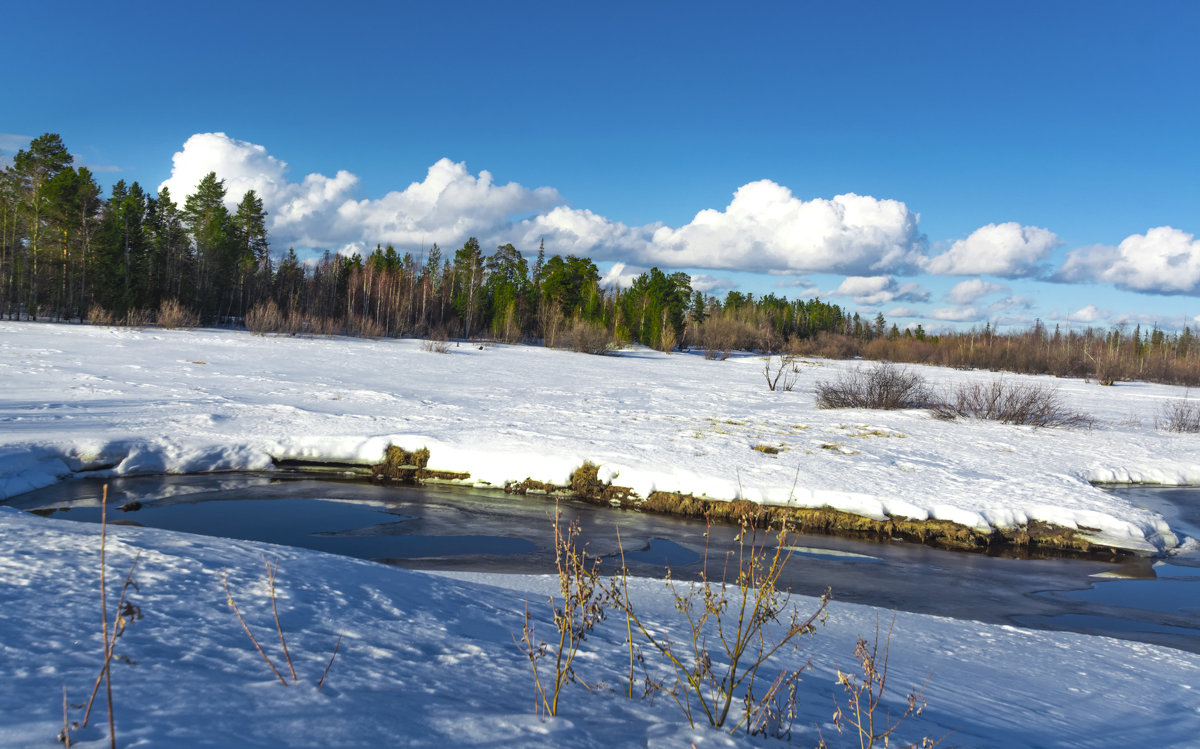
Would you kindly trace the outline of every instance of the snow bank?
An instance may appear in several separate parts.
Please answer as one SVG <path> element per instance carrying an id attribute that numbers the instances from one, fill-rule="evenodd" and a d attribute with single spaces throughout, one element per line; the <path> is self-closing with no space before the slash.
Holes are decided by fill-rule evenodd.
<path id="1" fill-rule="evenodd" d="M 118 653 L 133 663 L 114 663 L 112 675 L 117 737 L 121 746 L 355 747 L 561 746 L 609 749 L 646 746 L 762 746 L 762 741 L 688 725 L 671 700 L 627 700 L 620 688 L 628 657 L 623 621 L 614 616 L 586 641 L 578 666 L 581 677 L 610 685 L 593 694 L 575 684 L 566 688 L 560 717 L 542 722 L 533 713 L 533 687 L 528 664 L 514 644 L 527 605 L 541 633 L 551 632 L 546 596 L 556 592 L 557 580 L 543 576 L 433 575 L 297 549 L 112 525 L 108 543 L 109 581 L 123 577 L 137 553 L 139 590 L 130 595 L 144 615 L 118 642 Z M 927 681 L 928 712 L 896 739 L 951 735 L 953 745 L 977 747 L 1192 746 L 1200 726 L 1200 655 L 1140 643 L 900 613 L 895 618 L 888 678 L 894 693 L 885 708 L 902 711 L 904 693 Z M 0 683 L 0 747 L 53 747 L 62 722 L 63 687 L 72 704 L 85 700 L 102 661 L 98 622 L 98 526 L 41 518 L 0 507 L 0 657 L 6 672 Z M 802 683 L 793 743 L 814 747 L 819 732 L 835 746 L 849 746 L 830 724 L 837 666 L 849 669 L 856 639 L 887 628 L 893 613 L 834 601 L 827 624 L 785 656 L 787 668 L 813 661 Z M 262 555 L 279 560 L 277 602 L 300 683 L 285 688 L 270 674 L 227 606 L 220 576 L 225 573 L 239 607 L 269 653 L 282 665 L 264 582 Z M 681 637 L 683 626 L 662 580 L 631 580 L 636 605 L 656 631 Z M 108 747 L 103 690 L 90 727 L 73 735 L 75 747 Z M 314 689 L 339 634 L 343 642 L 322 692 Z M 796 598 L 800 611 L 812 610 L 815 600 Z"/>

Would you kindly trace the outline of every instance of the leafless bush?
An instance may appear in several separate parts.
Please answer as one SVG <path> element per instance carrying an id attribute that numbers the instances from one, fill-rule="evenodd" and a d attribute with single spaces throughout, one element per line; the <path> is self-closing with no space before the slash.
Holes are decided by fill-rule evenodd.
<path id="1" fill-rule="evenodd" d="M 764 375 L 770 391 L 774 392 L 780 387 L 785 391 L 791 391 L 799 376 L 798 357 L 788 354 L 783 354 L 778 357 L 765 356 Z M 777 358 L 778 362 L 773 370 L 772 364 Z"/>
<path id="2" fill-rule="evenodd" d="M 1155 421 L 1158 430 L 1178 433 L 1195 433 L 1200 432 L 1200 403 L 1184 398 L 1164 403 Z"/>
<path id="3" fill-rule="evenodd" d="M 199 319 L 195 313 L 184 306 L 175 298 L 161 302 L 157 315 L 157 324 L 163 328 L 172 329 L 198 327 Z"/>
<path id="4" fill-rule="evenodd" d="M 715 727 L 725 726 L 735 701 L 741 703 L 741 716 L 736 719 L 733 730 L 744 729 L 747 733 L 787 736 L 797 711 L 797 683 L 809 664 L 780 671 L 773 680 L 767 674 L 775 671 L 775 654 L 798 646 L 798 638 L 815 633 L 817 622 L 823 622 L 830 595 L 824 595 L 806 617 L 790 599 L 790 593 L 780 587 L 780 579 L 789 557 L 787 531 L 781 529 L 773 542 L 750 523 L 744 521 L 735 546 L 726 557 L 726 576 L 719 581 L 709 579 L 707 548 L 699 583 L 670 582 L 676 608 L 684 622 L 684 632 L 677 641 L 642 618 L 629 599 L 624 566 L 604 589 L 615 606 L 626 616 L 629 635 L 636 631 L 666 660 L 676 676 L 672 686 L 648 682 L 648 690 L 665 692 L 678 705 L 691 726 L 702 718 Z"/>
<path id="5" fill-rule="evenodd" d="M 749 349 L 754 345 L 758 331 L 750 324 L 728 317 L 714 315 L 706 319 L 699 327 L 699 343 L 705 350 L 706 359 L 727 359 L 732 350 Z"/>
<path id="6" fill-rule="evenodd" d="M 448 353 L 449 349 L 448 336 L 445 330 L 443 329 L 432 333 L 431 337 L 423 341 L 421 345 L 422 350 L 426 352 L 444 354 Z"/>
<path id="7" fill-rule="evenodd" d="M 116 322 L 115 315 L 98 304 L 93 303 L 90 307 L 87 314 L 87 320 L 90 324 L 98 325 L 113 326 Z"/>
<path id="8" fill-rule="evenodd" d="M 922 408 L 931 403 L 931 393 L 923 376 L 889 362 L 883 362 L 868 370 L 857 368 L 851 372 L 845 372 L 837 380 L 817 382 L 817 403 L 818 408 L 855 408 L 888 409 Z"/>
<path id="9" fill-rule="evenodd" d="M 808 338 L 804 339 L 796 338 L 790 340 L 787 347 L 789 353 L 807 356 L 819 356 L 830 359 L 849 359 L 859 354 L 859 344 L 857 340 L 847 335 L 825 331 L 821 331 L 815 338 Z"/>
<path id="10" fill-rule="evenodd" d="M 611 351 L 617 347 L 616 342 L 605 326 L 599 323 L 587 321 L 576 318 L 564 329 L 559 332 L 558 345 L 576 352 L 598 355 L 602 355 Z"/>
<path id="11" fill-rule="evenodd" d="M 1000 378 L 988 383 L 964 383 L 953 389 L 948 396 L 933 406 L 934 415 L 941 419 L 973 418 L 999 421 L 1003 423 L 1047 427 L 1091 427 L 1095 422 L 1090 416 L 1067 409 L 1056 387 L 1045 385 L 1008 382 Z"/>
<path id="12" fill-rule="evenodd" d="M 262 334 L 281 331 L 284 326 L 284 318 L 278 306 L 274 300 L 269 300 L 255 306 L 244 316 L 244 323 L 247 329 L 253 333 Z"/>

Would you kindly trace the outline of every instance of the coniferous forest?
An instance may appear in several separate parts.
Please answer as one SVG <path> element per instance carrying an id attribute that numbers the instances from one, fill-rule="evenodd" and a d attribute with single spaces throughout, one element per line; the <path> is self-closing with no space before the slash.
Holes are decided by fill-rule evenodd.
<path id="1" fill-rule="evenodd" d="M 293 250 L 272 250 L 262 198 L 250 189 L 230 212 L 224 183 L 216 173 L 207 174 L 191 195 L 150 194 L 137 182 L 117 181 L 106 198 L 89 169 L 77 166 L 59 135 L 48 133 L 32 140 L 0 173 L 0 315 L 10 320 L 49 320 L 120 324 L 244 326 L 258 332 L 481 339 L 536 343 L 598 353 L 631 341 L 667 351 L 695 346 L 718 358 L 736 350 L 848 356 L 1094 378 L 1103 383 L 1135 379 L 1200 385 L 1200 347 L 1189 329 L 1173 333 L 1137 328 L 1049 330 L 1039 322 L 1023 333 L 999 333 L 989 328 L 928 336 L 920 325 L 901 331 L 878 314 L 869 319 L 817 299 L 798 300 L 730 291 L 722 300 L 692 289 L 689 274 L 650 268 L 625 289 L 603 287 L 597 266 L 588 258 L 547 254 L 547 248 L 519 248 L 507 243 L 489 251 L 473 237 L 454 250 L 433 245 L 416 253 L 378 244 L 366 257 L 325 251 L 316 261 L 302 261 Z"/>

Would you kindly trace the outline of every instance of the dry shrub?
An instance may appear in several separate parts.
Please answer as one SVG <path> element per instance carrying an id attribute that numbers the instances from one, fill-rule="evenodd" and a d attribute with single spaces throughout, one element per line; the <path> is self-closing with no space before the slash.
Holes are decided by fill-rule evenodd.
<path id="1" fill-rule="evenodd" d="M 265 334 L 269 332 L 280 332 L 284 326 L 284 318 L 278 306 L 274 300 L 269 300 L 255 306 L 244 316 L 244 324 L 249 331 L 259 334 Z"/>
<path id="2" fill-rule="evenodd" d="M 954 388 L 948 396 L 934 406 L 934 415 L 941 419 L 973 418 L 999 421 L 1003 423 L 1044 427 L 1090 427 L 1095 422 L 1090 416 L 1066 408 L 1057 389 L 1049 385 L 1012 383 L 999 378 L 989 383 L 964 383 Z"/>
<path id="3" fill-rule="evenodd" d="M 113 313 L 105 309 L 98 304 L 93 303 L 87 313 L 87 320 L 90 324 L 99 325 L 111 326 L 116 324 L 116 319 Z"/>
<path id="4" fill-rule="evenodd" d="M 598 355 L 602 355 L 611 351 L 617 347 L 617 343 L 606 327 L 601 324 L 576 318 L 564 329 L 558 333 L 558 345 L 576 352 Z"/>
<path id="5" fill-rule="evenodd" d="M 199 326 L 199 318 L 194 312 L 184 306 L 176 298 L 161 302 L 157 315 L 157 324 L 166 329 L 193 328 Z"/>
<path id="6" fill-rule="evenodd" d="M 852 358 L 859 354 L 859 342 L 852 337 L 847 335 L 822 331 L 815 338 L 801 339 L 790 339 L 788 346 L 788 353 L 804 356 L 818 356 L 830 359 L 845 359 Z"/>
<path id="7" fill-rule="evenodd" d="M 384 337 L 386 333 L 384 326 L 372 317 L 368 317 L 355 314 L 348 315 L 346 326 L 346 335 L 375 339 Z"/>
<path id="8" fill-rule="evenodd" d="M 442 329 L 433 333 L 430 338 L 422 341 L 421 347 L 423 351 L 433 353 L 446 354 L 449 350 L 448 336 L 445 330 Z"/>
<path id="9" fill-rule="evenodd" d="M 649 645 L 648 652 L 660 654 L 673 677 L 665 683 L 646 676 L 647 695 L 664 694 L 674 701 L 692 727 L 702 720 L 719 729 L 732 718 L 733 731 L 743 730 L 749 734 L 788 738 L 798 710 L 798 683 L 809 662 L 794 668 L 778 662 L 775 655 L 798 648 L 802 637 L 815 634 L 817 623 L 823 623 L 830 596 L 828 590 L 809 614 L 803 615 L 779 580 L 790 557 L 787 530 L 772 534 L 761 533 L 752 521 L 744 519 L 734 547 L 720 560 L 710 560 L 706 547 L 698 583 L 669 581 L 682 631 L 676 639 L 643 618 L 628 595 L 627 572 L 623 562 L 616 575 L 604 587 L 608 600 L 625 617 L 630 646 L 630 695 L 633 691 L 634 633 Z M 725 571 L 719 579 L 709 578 L 709 567 Z"/>
<path id="10" fill-rule="evenodd" d="M 1200 403 L 1184 398 L 1165 403 L 1161 409 L 1156 419 L 1156 426 L 1158 430 L 1179 433 L 1200 433 Z"/>
<path id="11" fill-rule="evenodd" d="M 889 409 L 921 408 L 930 405 L 932 397 L 924 377 L 890 362 L 883 362 L 868 370 L 857 368 L 853 371 L 844 373 L 836 380 L 818 382 L 816 405 L 820 408 L 856 408 Z"/>
<path id="12" fill-rule="evenodd" d="M 757 329 L 745 322 L 731 318 L 714 315 L 706 319 L 699 327 L 699 341 L 707 359 L 726 359 L 733 350 L 748 350 L 755 345 L 758 335 Z"/>

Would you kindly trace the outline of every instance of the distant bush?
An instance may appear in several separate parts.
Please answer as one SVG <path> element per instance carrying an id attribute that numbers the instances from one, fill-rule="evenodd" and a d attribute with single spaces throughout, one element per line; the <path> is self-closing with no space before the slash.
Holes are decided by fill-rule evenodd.
<path id="1" fill-rule="evenodd" d="M 820 408 L 855 408 L 888 409 L 920 408 L 930 405 L 932 396 L 923 376 L 885 361 L 868 370 L 860 368 L 843 374 L 836 380 L 818 382 L 816 405 Z"/>
<path id="2" fill-rule="evenodd" d="M 748 350 L 755 345 L 758 332 L 751 324 L 733 318 L 713 315 L 700 324 L 698 333 L 699 343 L 704 350 L 706 359 L 726 360 L 733 350 Z"/>
<path id="3" fill-rule="evenodd" d="M 1004 423 L 1045 427 L 1090 427 L 1095 422 L 1090 416 L 1067 409 L 1057 389 L 1046 385 L 1008 382 L 1000 378 L 988 383 L 973 383 L 961 384 L 933 407 L 935 416 L 947 420 L 961 417 L 994 420 Z"/>
<path id="4" fill-rule="evenodd" d="M 571 324 L 559 333 L 558 345 L 580 353 L 602 355 L 616 348 L 618 344 L 606 327 L 599 323 L 576 319 Z"/>
<path id="5" fill-rule="evenodd" d="M 90 324 L 111 326 L 116 324 L 115 315 L 98 304 L 92 304 L 87 313 L 86 319 Z"/>
<path id="6" fill-rule="evenodd" d="M 161 302 L 157 315 L 157 324 L 166 329 L 187 328 L 193 328 L 199 326 L 199 319 L 196 313 L 185 307 L 176 298 Z"/>
<path id="7" fill-rule="evenodd" d="M 1200 402 L 1184 398 L 1164 404 L 1156 419 L 1156 426 L 1159 430 L 1180 433 L 1200 433 Z"/>
<path id="8" fill-rule="evenodd" d="M 244 323 L 247 329 L 253 333 L 262 334 L 281 331 L 284 323 L 283 316 L 278 306 L 273 299 L 255 306 L 244 316 Z"/>

